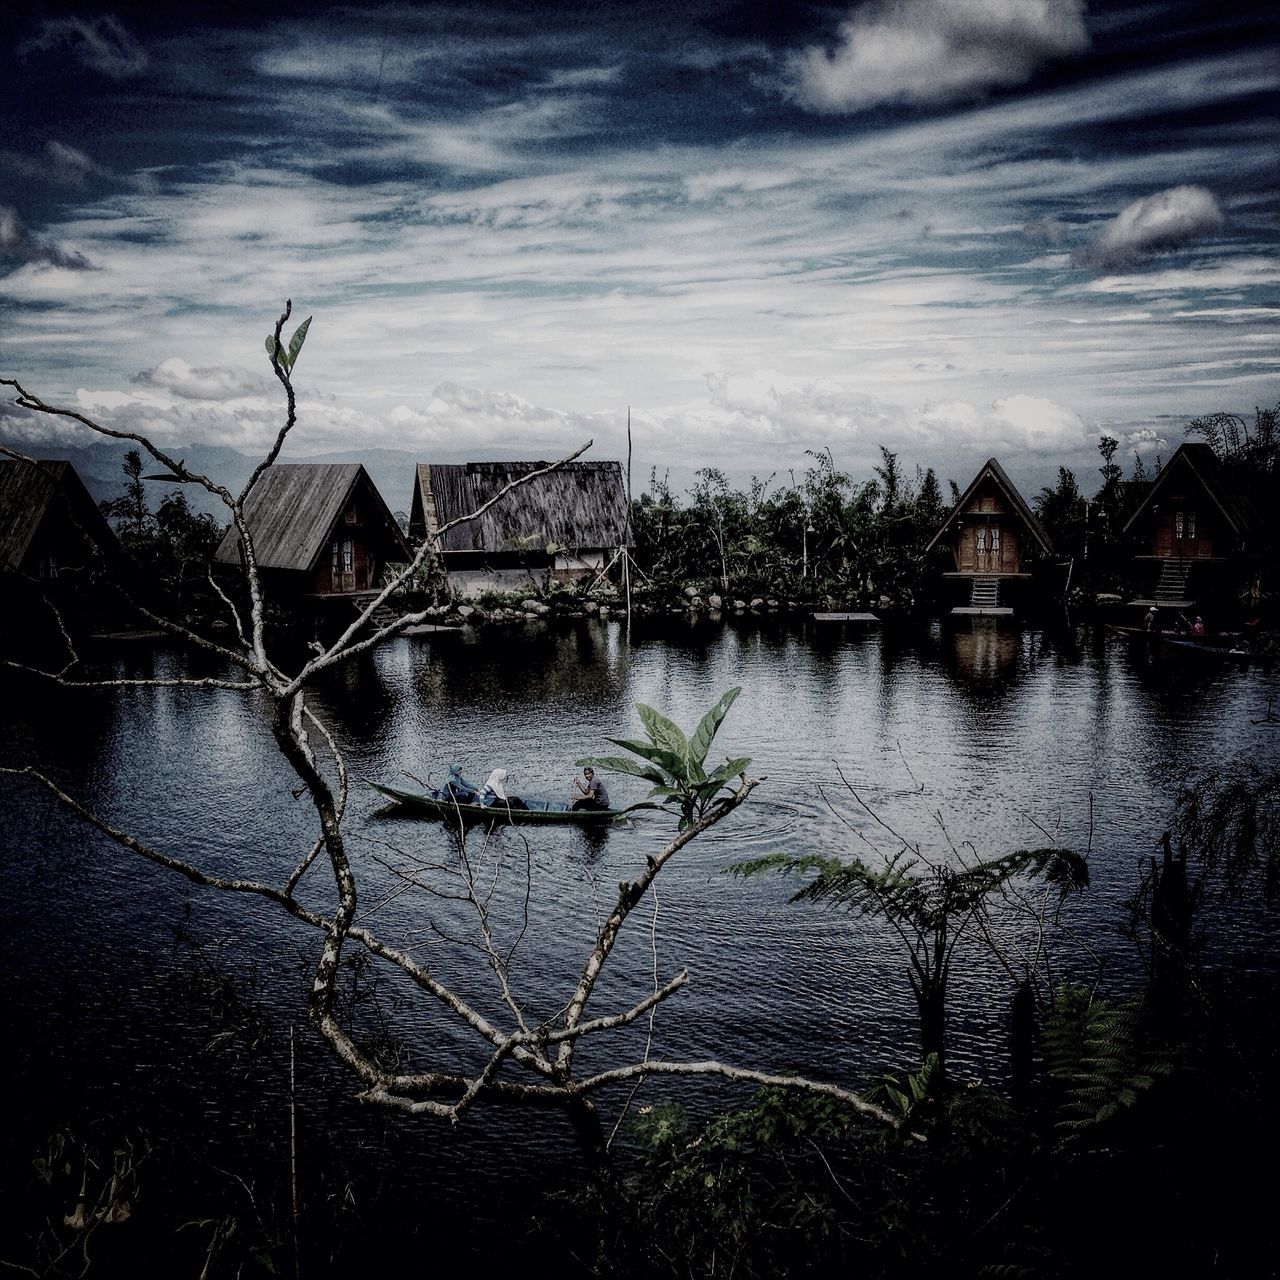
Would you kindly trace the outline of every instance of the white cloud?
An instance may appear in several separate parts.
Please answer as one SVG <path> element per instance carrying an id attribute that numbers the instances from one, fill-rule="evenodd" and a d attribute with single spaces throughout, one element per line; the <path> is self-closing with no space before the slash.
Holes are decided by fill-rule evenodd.
<path id="1" fill-rule="evenodd" d="M 145 50 L 132 34 L 112 15 L 104 14 L 90 20 L 74 17 L 43 21 L 36 34 L 18 46 L 21 54 L 36 52 L 45 53 L 65 48 L 83 66 L 114 79 L 124 79 L 139 76 L 147 69 L 149 59 Z"/>
<path id="2" fill-rule="evenodd" d="M 842 23 L 834 52 L 813 46 L 793 56 L 789 63 L 791 91 L 801 105 L 823 112 L 855 111 L 882 103 L 939 103 L 975 97 L 991 89 L 1025 83 L 1039 66 L 1050 59 L 1081 53 L 1089 46 L 1082 0 L 874 0 L 858 8 Z"/>
<path id="3" fill-rule="evenodd" d="M 913 405 L 861 392 L 832 381 L 803 384 L 773 372 L 748 377 L 708 376 L 710 411 L 689 407 L 683 419 L 684 436 L 705 449 L 716 434 L 736 450 L 746 443 L 785 449 L 798 454 L 808 447 L 868 451 L 882 445 L 919 451 L 955 448 L 1042 454 L 1064 454 L 1088 446 L 1095 435 L 1075 411 L 1043 398 L 1018 393 L 987 404 L 956 400 Z"/>
<path id="4" fill-rule="evenodd" d="M 1090 245 L 1076 254 L 1076 261 L 1082 265 L 1109 270 L 1135 264 L 1155 252 L 1177 248 L 1213 234 L 1224 226 L 1224 215 L 1214 195 L 1201 186 L 1181 185 L 1133 201 L 1101 229 Z"/>
<path id="5" fill-rule="evenodd" d="M 221 364 L 195 368 L 180 358 L 171 356 L 151 370 L 136 376 L 135 382 L 154 386 L 160 390 L 185 399 L 223 401 L 250 395 L 266 395 L 272 390 L 273 383 L 264 376 L 258 375 L 241 366 Z"/>

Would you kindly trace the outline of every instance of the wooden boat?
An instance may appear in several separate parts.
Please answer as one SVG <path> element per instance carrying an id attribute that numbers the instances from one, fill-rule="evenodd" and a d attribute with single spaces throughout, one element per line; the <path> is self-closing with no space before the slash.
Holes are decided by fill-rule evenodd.
<path id="1" fill-rule="evenodd" d="M 1238 659 L 1248 659 L 1253 655 L 1243 644 L 1243 632 L 1231 631 L 1202 635 L 1170 630 L 1148 630 L 1144 628 L 1107 623 L 1107 629 L 1132 641 L 1141 641 L 1153 645 L 1161 645 L 1182 653 L 1197 653 L 1208 656 Z"/>
<path id="2" fill-rule="evenodd" d="M 629 813 L 631 809 L 571 809 L 567 803 L 538 799 L 526 799 L 529 808 L 511 808 L 500 802 L 487 806 L 475 804 L 460 804 L 438 789 L 415 791 L 386 785 L 366 779 L 367 785 L 397 808 L 422 817 L 451 819 L 471 823 L 528 824 L 566 824 L 595 825 L 614 821 Z"/>

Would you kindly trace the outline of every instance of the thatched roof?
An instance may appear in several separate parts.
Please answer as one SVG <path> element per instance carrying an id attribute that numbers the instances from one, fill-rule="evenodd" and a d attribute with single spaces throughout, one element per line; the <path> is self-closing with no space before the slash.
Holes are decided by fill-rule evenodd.
<path id="1" fill-rule="evenodd" d="M 366 530 L 376 529 L 386 544 L 387 558 L 409 560 L 412 556 L 392 515 L 362 465 L 354 463 L 275 464 L 260 476 L 245 505 L 245 517 L 252 539 L 259 568 L 311 572 L 328 545 L 336 525 L 357 489 L 373 519 L 363 521 Z M 221 563 L 240 563 L 239 536 L 233 526 L 224 536 L 214 556 Z"/>
<path id="2" fill-rule="evenodd" d="M 445 552 L 473 551 L 496 552 L 528 548 L 531 539 L 539 551 L 551 542 L 572 550 L 616 548 L 628 538 L 627 506 L 621 464 L 615 461 L 571 462 L 512 490 L 480 517 L 452 528 L 444 535 L 440 549 Z M 480 462 L 464 464 L 421 464 L 417 465 L 410 533 L 418 537 L 477 509 L 513 480 L 549 464 L 547 462 Z"/>
<path id="3" fill-rule="evenodd" d="M 1143 500 L 1125 525 L 1123 532 L 1128 533 L 1160 501 L 1171 485 L 1188 472 L 1197 480 L 1207 496 L 1220 512 L 1230 528 L 1237 537 L 1244 537 L 1260 523 L 1258 514 L 1247 496 L 1224 468 L 1210 445 L 1204 442 L 1185 442 L 1178 448 L 1163 468 Z"/>
<path id="4" fill-rule="evenodd" d="M 116 537 L 72 465 L 66 461 L 41 461 L 36 464 L 18 460 L 0 462 L 0 571 L 19 571 L 46 517 L 65 521 L 69 537 L 77 537 L 76 525 L 104 550 L 113 550 L 117 544 Z"/>
<path id="5" fill-rule="evenodd" d="M 1033 511 L 994 457 L 987 460 L 933 536 L 926 548 L 926 552 L 931 550 L 947 532 L 958 518 L 963 518 L 968 503 L 983 482 L 989 479 L 1003 495 L 1013 512 L 1019 516 L 1025 527 L 1046 555 L 1052 554 L 1052 542 Z"/>

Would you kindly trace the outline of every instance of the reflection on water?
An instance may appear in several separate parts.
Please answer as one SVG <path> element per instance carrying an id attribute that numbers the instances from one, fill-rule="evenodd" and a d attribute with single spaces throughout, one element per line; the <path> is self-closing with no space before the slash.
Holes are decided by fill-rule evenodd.
<path id="1" fill-rule="evenodd" d="M 975 682 L 988 682 L 1007 678 L 1011 675 L 1018 656 L 1020 635 L 1012 623 L 1001 619 L 984 617 L 973 617 L 956 626 L 951 636 L 952 670 L 958 678 Z"/>
<path id="2" fill-rule="evenodd" d="M 764 620 L 740 626 L 671 628 L 638 621 L 628 646 L 617 623 L 585 623 L 563 631 L 539 623 L 493 635 L 461 632 L 402 639 L 334 674 L 314 699 L 344 749 L 353 784 L 347 823 L 366 923 L 417 954 L 495 1018 L 503 1011 L 487 967 L 444 941 L 472 927 L 455 903 L 402 892 L 405 867 L 458 865 L 448 832 L 441 825 L 385 816 L 359 780 L 435 776 L 453 758 L 474 778 L 501 764 L 517 792 L 566 796 L 578 757 L 612 752 L 607 739 L 639 735 L 634 703 L 649 703 L 688 727 L 731 685 L 744 688 L 716 743 L 720 752 L 747 755 L 765 782 L 745 808 L 674 858 L 620 943 L 598 997 L 599 1013 L 629 1007 L 660 979 L 688 966 L 691 981 L 656 1019 L 653 1051 L 670 1056 L 714 1056 L 767 1069 L 795 1068 L 856 1083 L 913 1055 L 915 1017 L 898 942 L 885 926 L 786 903 L 792 885 L 724 876 L 728 863 L 765 852 L 887 854 L 895 848 L 878 819 L 939 857 L 954 843 L 987 856 L 1052 840 L 1092 850 L 1093 888 L 1070 917 L 1081 940 L 1118 970 L 1132 962 L 1116 927 L 1139 860 L 1154 850 L 1178 787 L 1193 771 L 1243 752 L 1274 761 L 1275 731 L 1255 724 L 1277 682 L 1258 672 L 1152 668 L 1094 629 L 1042 633 L 980 619 L 912 634 Z M 257 965 L 281 1020 L 297 1019 L 312 941 L 268 908 L 201 891 L 117 851 L 28 788 L 0 784 L 5 892 L 0 921 L 11 939 L 7 1013 L 28 1022 L 57 1007 L 70 1043 L 118 1042 L 129 1026 L 131 1056 L 151 1060 L 164 956 L 178 924 L 218 943 L 224 965 Z M 0 763 L 39 762 L 71 792 L 151 842 L 219 872 L 282 880 L 316 833 L 252 699 L 217 691 L 71 693 L 11 684 L 5 690 Z M 552 1017 L 564 1001 L 618 888 L 671 833 L 669 820 L 646 814 L 614 830 L 507 828 L 475 852 L 497 876 L 493 924 L 509 941 L 529 925 L 512 970 L 532 1017 Z M 983 955 L 962 963 L 952 986 L 957 1072 L 1001 1078 L 1008 982 Z M 392 985 L 383 1017 L 422 1068 L 475 1060 L 476 1048 L 445 1016 Z M 115 675 L 167 674 L 184 668 L 177 654 L 131 648 L 109 656 Z M 642 1053 L 647 1029 L 637 1025 L 616 1043 L 583 1047 L 591 1066 Z M 626 777 L 608 779 L 615 803 L 641 800 L 647 785 Z M 312 872 L 300 892 L 319 909 L 330 903 L 322 872 Z M 437 1154 L 452 1193 L 465 1193 L 449 1155 Z M 512 1160 L 502 1128 L 494 1161 Z M 1083 961 L 1081 949 L 1063 955 L 1063 969 Z"/>

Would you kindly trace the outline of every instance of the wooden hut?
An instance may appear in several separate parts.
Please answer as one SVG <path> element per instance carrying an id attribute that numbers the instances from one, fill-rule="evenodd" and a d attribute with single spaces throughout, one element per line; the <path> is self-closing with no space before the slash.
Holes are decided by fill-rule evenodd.
<path id="1" fill-rule="evenodd" d="M 280 590 L 313 601 L 356 601 L 375 592 L 381 572 L 388 563 L 409 561 L 411 552 L 397 523 L 362 465 L 352 463 L 276 464 L 261 475 L 245 504 L 245 515 L 260 572 Z M 239 565 L 242 558 L 241 539 L 233 525 L 215 551 L 215 562 Z"/>
<path id="2" fill-rule="evenodd" d="M 1052 555 L 1051 541 L 1032 510 L 995 458 L 987 460 L 932 538 L 925 552 L 944 546 L 950 550 L 953 567 L 942 575 L 955 585 L 961 599 L 952 613 L 1008 615 L 1014 612 L 1008 604 L 1010 588 L 1031 578 L 1031 565 L 1036 557 Z"/>
<path id="3" fill-rule="evenodd" d="M 626 497 L 621 466 L 617 461 L 571 462 L 512 490 L 479 518 L 456 525 L 442 535 L 439 555 L 454 594 L 473 597 L 488 591 L 518 592 L 603 574 L 619 550 L 630 545 Z M 479 462 L 463 464 L 418 464 L 410 518 L 410 538 L 417 543 L 452 520 L 476 511 L 511 481 L 549 464 L 540 462 Z"/>
<path id="4" fill-rule="evenodd" d="M 1259 517 L 1249 500 L 1222 467 L 1211 446 L 1202 442 L 1187 442 L 1178 447 L 1124 527 L 1123 533 L 1139 540 L 1143 550 L 1134 557 L 1139 579 L 1138 593 L 1130 604 L 1179 610 L 1231 589 L 1226 564 L 1245 550 L 1251 534 L 1260 526 Z"/>
<path id="5" fill-rule="evenodd" d="M 111 555 L 119 548 L 116 537 L 70 461 L 9 461 L 0 463 L 0 573 L 49 582 L 84 569 L 98 551 Z"/>

